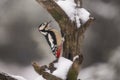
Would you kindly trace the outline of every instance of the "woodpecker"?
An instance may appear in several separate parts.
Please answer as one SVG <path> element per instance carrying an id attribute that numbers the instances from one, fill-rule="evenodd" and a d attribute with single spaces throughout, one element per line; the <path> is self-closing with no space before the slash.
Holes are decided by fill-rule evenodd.
<path id="1" fill-rule="evenodd" d="M 44 35 L 51 49 L 53 54 L 54 54 L 56 58 L 59 58 L 61 54 L 63 43 L 64 42 L 63 37 L 60 32 L 56 29 L 50 26 L 50 22 L 45 22 L 41 24 L 38 28 L 39 32 Z"/>

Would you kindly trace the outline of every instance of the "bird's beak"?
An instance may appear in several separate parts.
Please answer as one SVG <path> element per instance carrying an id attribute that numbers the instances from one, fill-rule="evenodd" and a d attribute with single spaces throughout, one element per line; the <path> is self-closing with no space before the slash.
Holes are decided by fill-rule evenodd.
<path id="1" fill-rule="evenodd" d="M 51 19 L 48 23 L 48 24 L 52 22 Z"/>
<path id="2" fill-rule="evenodd" d="M 47 26 L 53 21 L 49 20 L 51 21 L 47 22 Z"/>
<path id="3" fill-rule="evenodd" d="M 51 21 L 47 22 L 47 26 L 46 24 L 45 28 L 53 21 L 49 20 Z"/>

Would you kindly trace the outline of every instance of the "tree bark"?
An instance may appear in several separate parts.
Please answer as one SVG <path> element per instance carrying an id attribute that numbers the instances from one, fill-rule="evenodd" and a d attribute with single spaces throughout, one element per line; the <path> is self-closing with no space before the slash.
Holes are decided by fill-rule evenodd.
<path id="1" fill-rule="evenodd" d="M 34 68 L 37 73 L 43 76 L 43 78 L 45 78 L 47 80 L 63 80 L 45 71 L 46 67 L 48 70 L 48 67 L 46 65 L 42 66 L 40 66 L 36 63 L 35 62 L 32 64 Z"/>

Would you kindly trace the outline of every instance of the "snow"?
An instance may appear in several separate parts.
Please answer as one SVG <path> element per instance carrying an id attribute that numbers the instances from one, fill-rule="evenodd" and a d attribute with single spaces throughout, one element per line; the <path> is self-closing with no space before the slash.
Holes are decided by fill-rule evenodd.
<path id="1" fill-rule="evenodd" d="M 84 24 L 89 18 L 90 14 L 86 9 L 82 8 L 81 8 L 79 9 L 78 10 L 78 16 L 83 22 Z"/>
<path id="2" fill-rule="evenodd" d="M 28 80 L 22 77 L 22 76 L 10 75 L 12 77 L 18 80 Z M 45 79 L 41 76 L 40 75 L 35 79 L 33 80 L 47 80 Z"/>
<path id="3" fill-rule="evenodd" d="M 75 4 L 74 0 L 56 0 L 56 2 L 64 11 L 68 16 L 69 17 L 71 21 L 76 21 L 76 24 L 78 28 L 82 25 L 80 24 L 84 24 L 87 20 L 88 21 L 90 14 L 86 9 L 82 8 L 76 8 L 76 2 Z"/>
<path id="4" fill-rule="evenodd" d="M 66 13 L 70 18 L 72 20 L 74 20 L 74 15 L 75 9 L 74 9 L 76 5 L 74 2 L 74 0 L 57 0 L 56 2 Z"/>
<path id="5" fill-rule="evenodd" d="M 73 59 L 74 62 L 78 57 L 79 59 L 79 55 L 76 55 Z"/>
<path id="6" fill-rule="evenodd" d="M 10 75 L 12 77 L 18 80 L 28 80 L 22 77 L 22 76 Z M 38 77 L 33 80 L 47 80 L 45 79 L 44 79 L 40 74 Z"/>
<path id="7" fill-rule="evenodd" d="M 57 63 L 54 63 L 54 67 L 56 67 L 56 70 L 52 73 L 49 72 L 51 71 L 47 70 L 45 71 L 55 76 L 60 78 L 64 80 L 66 80 L 66 77 L 69 70 L 73 62 L 63 57 L 60 57 Z M 41 76 L 40 76 L 36 79 L 34 80 L 47 80 L 45 79 Z"/>
<path id="8" fill-rule="evenodd" d="M 63 57 L 60 57 L 58 63 L 56 63 L 53 65 L 57 68 L 52 74 L 64 80 L 65 80 L 67 75 L 68 71 L 70 68 L 73 62 Z"/>
<path id="9" fill-rule="evenodd" d="M 18 80 L 27 80 L 21 76 L 11 75 L 10 76 Z"/>
<path id="10" fill-rule="evenodd" d="M 45 79 L 41 76 L 38 77 L 34 80 L 47 80 Z"/>

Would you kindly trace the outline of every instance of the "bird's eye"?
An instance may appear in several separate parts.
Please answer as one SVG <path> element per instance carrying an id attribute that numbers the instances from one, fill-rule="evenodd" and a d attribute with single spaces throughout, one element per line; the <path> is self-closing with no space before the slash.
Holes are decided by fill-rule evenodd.
<path id="1" fill-rule="evenodd" d="M 41 27 L 46 25 L 47 24 L 43 23 L 39 26 Z"/>

